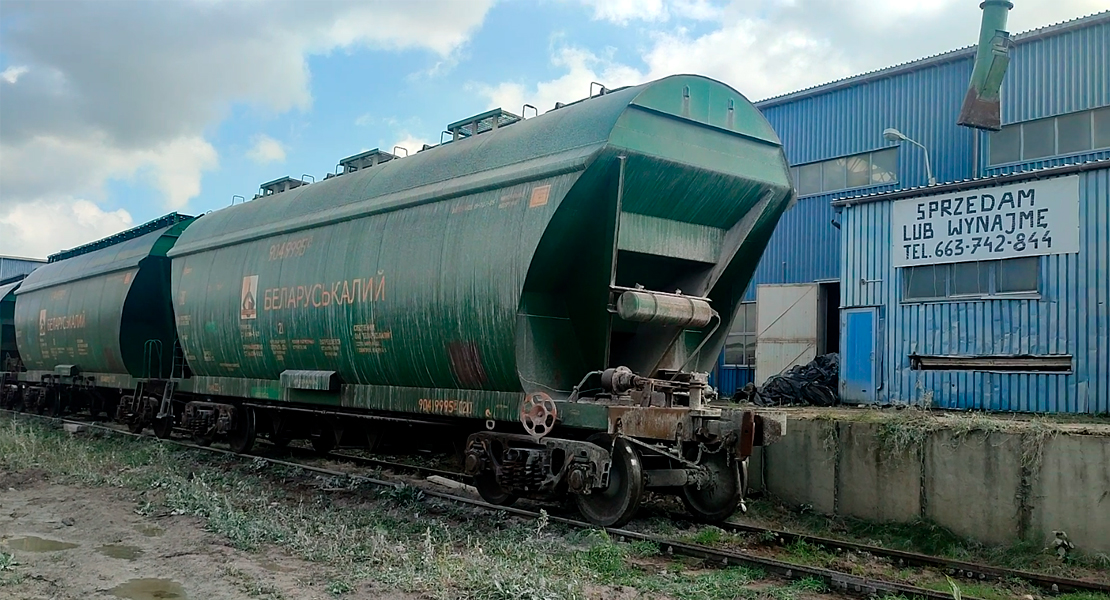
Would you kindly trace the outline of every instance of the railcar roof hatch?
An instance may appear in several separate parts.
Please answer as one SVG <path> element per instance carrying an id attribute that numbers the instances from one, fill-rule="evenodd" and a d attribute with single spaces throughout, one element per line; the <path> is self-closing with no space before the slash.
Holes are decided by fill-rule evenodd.
<path id="1" fill-rule="evenodd" d="M 520 116 L 505 111 L 500 108 L 498 108 L 449 124 L 445 129 L 452 134 L 453 141 L 494 130 L 500 127 L 508 126 L 521 120 Z"/>
<path id="2" fill-rule="evenodd" d="M 382 151 L 377 148 L 375 148 L 342 159 L 338 162 L 336 175 L 341 175 L 372 167 L 396 158 L 394 154 Z"/>
<path id="3" fill-rule="evenodd" d="M 259 192 L 255 195 L 255 199 L 272 195 L 297 188 L 308 184 L 301 179 L 297 179 L 287 176 L 260 185 Z"/>

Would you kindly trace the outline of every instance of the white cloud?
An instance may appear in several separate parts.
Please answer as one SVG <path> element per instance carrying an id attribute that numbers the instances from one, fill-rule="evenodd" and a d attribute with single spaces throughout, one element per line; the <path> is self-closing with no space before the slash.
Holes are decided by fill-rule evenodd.
<path id="1" fill-rule="evenodd" d="M 400 139 L 393 144 L 389 149 L 382 149 L 393 154 L 397 145 L 406 149 L 409 155 L 413 155 L 420 151 L 426 143 L 428 145 L 433 145 L 433 141 L 411 135 L 407 132 L 400 132 Z M 403 152 L 397 151 L 400 156 L 404 157 L 406 155 Z"/>
<path id="2" fill-rule="evenodd" d="M 0 73 L 0 79 L 1 79 L 9 84 L 16 84 L 19 78 L 29 70 L 27 66 L 10 66 Z"/>
<path id="3" fill-rule="evenodd" d="M 41 201 L 48 202 L 57 197 L 77 197 L 79 193 L 88 200 L 97 201 L 104 197 L 103 185 L 108 179 L 142 180 L 163 193 L 162 207 L 175 210 L 186 207 L 190 199 L 200 193 L 200 174 L 217 166 L 217 153 L 213 146 L 199 136 L 185 136 L 171 139 L 151 147 L 120 148 L 104 135 L 94 134 L 66 137 L 49 135 L 37 136 L 17 145 L 0 145 L 0 218 L 5 218 L 11 206 Z"/>
<path id="4" fill-rule="evenodd" d="M 264 165 L 273 162 L 284 162 L 286 156 L 285 151 L 281 143 L 268 135 L 263 134 L 255 135 L 252 141 L 252 148 L 245 154 L 248 158 L 260 165 Z"/>
<path id="5" fill-rule="evenodd" d="M 850 61 L 826 41 L 799 31 L 769 29 L 755 19 L 740 19 L 699 37 L 688 36 L 685 32 L 656 34 L 653 38 L 653 46 L 642 58 L 649 67 L 644 80 L 652 80 L 668 75 L 682 73 L 697 73 L 718 79 L 732 86 L 753 100 L 809 86 L 849 75 L 852 71 Z"/>
<path id="6" fill-rule="evenodd" d="M 635 69 L 614 62 L 607 58 L 598 56 L 584 49 L 573 47 L 564 47 L 556 50 L 551 59 L 553 66 L 565 68 L 566 73 L 558 78 L 529 86 L 518 82 L 504 82 L 494 85 L 474 84 L 469 87 L 490 99 L 492 105 L 517 114 L 525 103 L 533 104 L 542 112 L 552 109 L 556 102 L 568 103 L 585 97 L 589 94 L 590 82 L 600 82 L 612 88 L 644 82 L 644 75 Z"/>
<path id="7" fill-rule="evenodd" d="M 620 24 L 624 24 L 632 20 L 655 21 L 666 21 L 669 15 L 664 0 L 579 0 L 584 4 L 592 8 L 594 20 L 605 20 Z"/>
<path id="8" fill-rule="evenodd" d="M 25 206 L 57 206 L 57 198 L 81 198 L 89 202 L 102 201 L 108 181 L 141 178 L 160 190 L 159 210 L 184 208 L 199 193 L 202 174 L 218 166 L 217 152 L 204 137 L 238 105 L 269 113 L 310 109 L 312 102 L 307 56 L 343 49 L 421 50 L 448 61 L 481 23 L 493 0 L 356 3 L 324 0 L 279 3 L 162 1 L 155 3 L 115 3 L 90 1 L 69 2 L 62 11 L 54 3 L 5 1 L 5 26 L 0 49 L 11 66 L 0 75 L 5 82 L 20 84 L 5 87 L 0 109 L 0 219 L 12 219 L 18 206 L 23 220 L 37 213 Z M 273 145 L 264 146 L 259 159 L 281 160 Z"/>
<path id="9" fill-rule="evenodd" d="M 590 81 L 599 81 L 611 87 L 639 83 L 678 73 L 695 73 L 721 79 L 754 101 L 977 43 L 981 13 L 977 3 L 964 0 L 933 0 L 916 3 L 887 2 L 878 0 L 735 0 L 725 6 L 697 0 L 578 0 L 592 10 L 593 18 L 623 24 L 636 20 L 650 26 L 639 64 L 621 64 L 600 53 L 578 47 L 558 47 L 552 51 L 552 63 L 564 70 L 562 75 L 546 82 L 510 81 L 470 84 L 470 88 L 489 98 L 492 104 L 512 111 L 527 102 L 548 110 L 556 102 L 585 98 Z M 1018 32 L 1105 10 L 1104 0 L 1060 0 L 1050 3 L 1021 3 L 1011 12 L 1008 29 Z M 672 16 L 712 20 L 712 27 L 693 33 L 685 27 L 667 25 Z"/>
<path id="10" fill-rule="evenodd" d="M 105 211 L 89 200 L 66 198 L 55 199 L 17 204 L 0 217 L 0 253 L 42 258 L 61 250 L 71 248 L 117 232 L 133 225 L 131 214 L 124 210 Z M 43 229 L 43 223 L 51 223 L 48 229 Z"/>
<path id="11" fill-rule="evenodd" d="M 719 13 L 720 8 L 708 0 L 578 0 L 583 4 L 592 9 L 594 20 L 602 20 L 625 26 L 631 21 L 660 22 L 667 21 L 673 17 L 697 20 L 712 19 Z"/>

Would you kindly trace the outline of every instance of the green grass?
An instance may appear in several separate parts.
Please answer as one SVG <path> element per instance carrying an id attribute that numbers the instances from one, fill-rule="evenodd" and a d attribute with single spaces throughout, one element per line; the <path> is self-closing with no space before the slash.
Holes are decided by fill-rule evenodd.
<path id="1" fill-rule="evenodd" d="M 191 450 L 153 441 L 94 434 L 73 437 L 37 421 L 0 416 L 0 467 L 12 471 L 41 470 L 56 484 L 122 488 L 134 492 L 136 512 L 143 515 L 183 514 L 200 518 L 204 528 L 223 537 L 235 548 L 252 552 L 272 545 L 319 565 L 313 582 L 338 598 L 351 594 L 367 583 L 445 600 L 578 600 L 597 586 L 627 586 L 677 599 L 776 598 L 790 600 L 809 588 L 766 584 L 751 586 L 764 574 L 748 569 L 691 569 L 660 559 L 665 568 L 654 564 L 659 547 L 646 542 L 616 543 L 601 532 L 582 533 L 555 523 L 523 521 L 430 498 L 413 487 L 382 488 L 357 486 L 344 479 L 317 478 L 293 469 Z M 280 598 L 278 591 L 246 577 L 230 578 L 251 597 Z M 0 554 L 0 586 L 15 581 L 13 555 Z M 701 535 L 720 539 L 720 530 L 706 528 Z M 344 490 L 326 494 L 317 488 Z"/>
<path id="2" fill-rule="evenodd" d="M 1065 561 L 1060 561 L 1039 542 L 1029 541 L 1007 546 L 988 546 L 963 537 L 929 520 L 918 519 L 908 523 L 883 523 L 846 517 L 831 517 L 807 511 L 791 511 L 769 499 L 749 502 L 748 518 L 756 523 L 769 524 L 777 528 L 826 537 L 844 539 L 866 544 L 1022 570 L 1028 570 L 1066 577 L 1080 575 L 1085 571 L 1110 571 L 1110 558 L 1105 555 L 1074 553 Z M 776 541 L 768 536 L 762 542 L 772 544 Z"/>
<path id="3" fill-rule="evenodd" d="M 16 570 L 19 563 L 13 554 L 5 551 L 0 551 L 0 587 L 18 584 L 22 582 L 25 576 Z"/>
<path id="4" fill-rule="evenodd" d="M 797 540 L 787 545 L 784 549 L 790 560 L 802 564 L 814 566 L 818 566 L 824 568 L 832 566 L 836 561 L 836 555 L 814 544 L 809 543 L 803 540 Z"/>

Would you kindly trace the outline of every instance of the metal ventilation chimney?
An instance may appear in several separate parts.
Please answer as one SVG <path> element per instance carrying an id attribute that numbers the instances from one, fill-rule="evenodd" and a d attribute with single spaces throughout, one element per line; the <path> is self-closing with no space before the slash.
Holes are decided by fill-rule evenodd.
<path id="1" fill-rule="evenodd" d="M 986 0 L 979 5 L 983 12 L 981 28 L 974 66 L 969 85 L 958 120 L 958 125 L 982 129 L 997 131 L 1001 128 L 1000 109 L 1000 89 L 1010 58 L 1009 52 L 1012 45 L 1009 32 L 1005 31 L 1008 14 L 1013 5 L 1009 0 Z"/>

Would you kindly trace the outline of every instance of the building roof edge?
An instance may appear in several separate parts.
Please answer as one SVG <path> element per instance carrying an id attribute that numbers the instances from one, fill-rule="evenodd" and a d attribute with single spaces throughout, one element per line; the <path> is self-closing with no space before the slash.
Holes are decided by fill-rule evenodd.
<path id="1" fill-rule="evenodd" d="M 971 45 L 919 59 L 855 75 L 796 91 L 764 99 L 753 103 L 759 110 L 835 91 L 860 84 L 972 57 L 976 51 L 977 45 Z M 1110 21 L 1110 10 L 1109 10 L 1045 26 L 1017 34 L 1012 39 L 1017 45 Z"/>
<path id="2" fill-rule="evenodd" d="M 1093 161 L 997 175 L 930 186 L 922 186 L 900 190 L 843 198 L 830 202 L 833 207 L 842 207 L 875 202 L 890 201 L 911 197 L 920 197 L 1002 185 L 1021 181 L 1042 179 L 1101 169 L 1110 169 L 1110 159 L 1101 159 Z"/>

